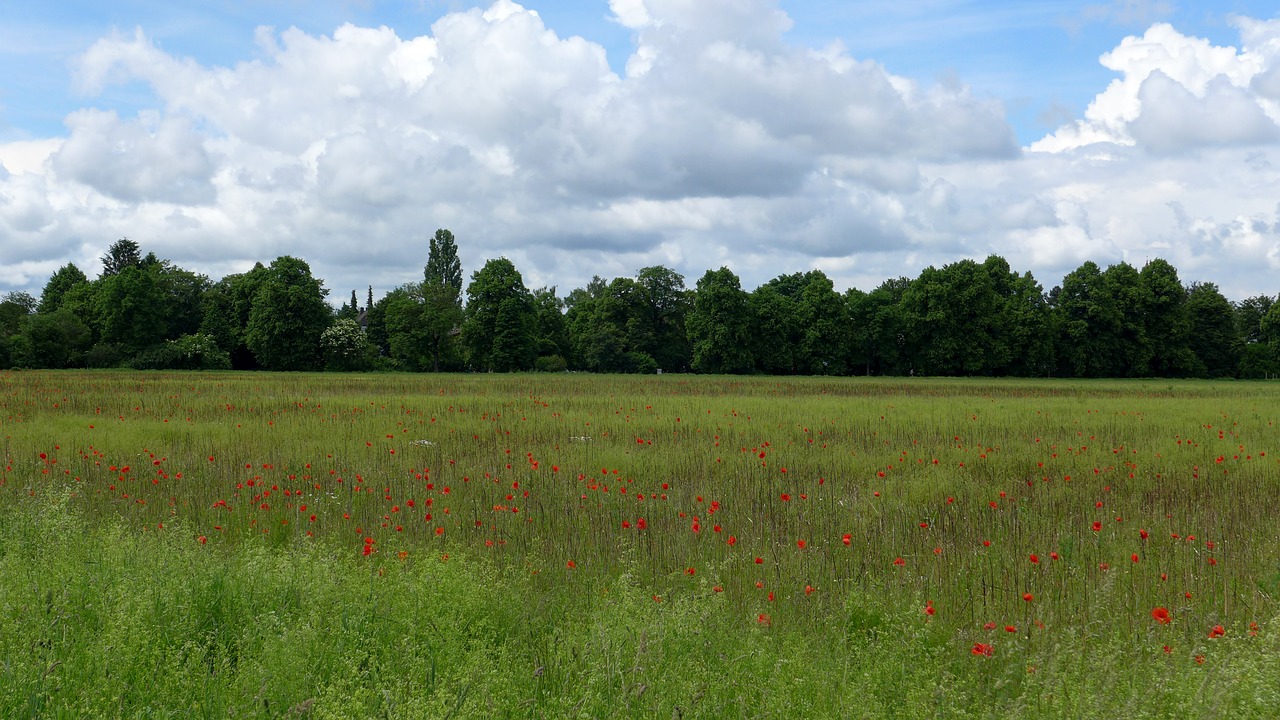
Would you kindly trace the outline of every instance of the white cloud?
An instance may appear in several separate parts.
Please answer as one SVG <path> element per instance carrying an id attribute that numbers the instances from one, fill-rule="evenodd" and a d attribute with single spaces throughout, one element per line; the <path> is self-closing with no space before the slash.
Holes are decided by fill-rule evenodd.
<path id="1" fill-rule="evenodd" d="M 672 263 L 693 284 L 705 270 L 729 263 L 750 287 L 781 273 L 824 266 L 840 286 L 918 273 L 919 267 L 997 252 L 1051 286 L 1084 259 L 1137 261 L 1156 253 L 1231 292 L 1257 291 L 1279 250 L 1275 204 L 1280 164 L 1275 131 L 1280 24 L 1237 19 L 1243 49 L 1221 48 L 1162 24 L 1123 41 L 1101 61 L 1120 75 L 1079 119 L 1023 152 L 1017 148 L 1000 102 L 975 95 L 958 82 L 930 85 L 899 76 L 834 44 L 818 52 L 786 42 L 789 20 L 771 0 L 610 0 L 614 20 L 632 30 L 635 47 L 622 78 L 611 70 L 602 47 L 579 37 L 561 38 L 534 13 L 502 0 L 488 8 L 448 14 L 421 37 L 406 38 L 389 28 L 339 27 L 329 36 L 263 28 L 256 34 L 259 56 L 228 67 L 207 66 L 159 49 L 143 31 L 100 39 L 79 59 L 81 90 L 94 96 L 117 84 L 142 83 L 155 95 L 154 107 L 131 117 L 88 107 L 68 115 L 66 137 L 0 148 L 0 235 L 0 265 L 19 267 L 34 291 L 68 259 L 92 274 L 105 247 L 124 234 L 181 265 L 218 277 L 286 253 L 303 257 L 339 297 L 372 283 L 380 292 L 420 275 L 429 235 L 439 226 L 455 231 L 468 273 L 498 254 L 514 259 L 529 282 L 570 290 L 595 274 L 620 275 L 654 263 Z M 1212 252 L 1248 258 L 1246 271 L 1227 278 Z"/>
<path id="2" fill-rule="evenodd" d="M 1266 142 L 1274 137 L 1274 123 L 1280 116 L 1251 86 L 1255 77 L 1264 76 L 1280 56 L 1276 46 L 1280 39 L 1280 23 L 1265 24 L 1239 19 L 1245 49 L 1215 46 L 1205 39 L 1185 36 L 1166 23 L 1153 24 L 1141 37 L 1127 36 L 1116 49 L 1101 56 L 1100 63 L 1121 75 L 1091 102 L 1083 117 L 1030 146 L 1034 151 L 1056 152 L 1097 143 L 1136 144 L 1164 153 L 1207 145 Z"/>

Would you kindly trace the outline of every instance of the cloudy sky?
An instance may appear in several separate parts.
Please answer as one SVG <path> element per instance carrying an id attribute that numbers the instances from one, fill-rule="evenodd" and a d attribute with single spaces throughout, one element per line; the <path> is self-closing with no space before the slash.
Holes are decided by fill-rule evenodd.
<path id="1" fill-rule="evenodd" d="M 376 295 L 421 275 L 431 233 L 445 226 L 457 235 L 465 274 L 498 255 L 513 259 L 529 286 L 558 285 L 562 295 L 598 274 L 610 279 L 658 263 L 678 269 L 691 287 L 706 270 L 727 264 L 749 289 L 780 274 L 820 268 L 841 287 L 873 288 L 885 279 L 996 252 L 1050 288 L 1081 263 L 1172 261 L 1185 281 L 1214 281 L 1232 299 L 1280 292 L 1280 19 L 1272 1 L 1032 0 L 525 0 L 221 0 L 67 0 L 54 3 L 0 0 L 0 289 L 39 292 L 53 271 L 70 261 L 94 277 L 107 246 L 124 235 L 185 268 L 217 278 L 287 254 L 306 259 L 339 302 L 372 284 Z"/>

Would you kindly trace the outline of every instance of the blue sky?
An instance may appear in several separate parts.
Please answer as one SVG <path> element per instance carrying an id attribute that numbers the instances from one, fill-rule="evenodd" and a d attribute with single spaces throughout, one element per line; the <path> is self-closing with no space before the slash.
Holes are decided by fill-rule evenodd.
<path id="1" fill-rule="evenodd" d="M 1166 257 L 1190 280 L 1215 281 L 1232 297 L 1274 292 L 1280 251 L 1280 25 L 1273 4 L 1253 1 L 1098 0 L 805 2 L 798 0 L 529 0 L 520 7 L 507 0 L 92 2 L 0 2 L 0 288 L 38 291 L 53 270 L 71 261 L 92 275 L 101 252 L 120 235 L 213 279 L 285 253 L 306 258 L 340 298 L 371 283 L 379 293 L 413 278 L 425 259 L 420 243 L 439 225 L 454 229 L 468 273 L 489 257 L 510 256 L 533 285 L 580 286 L 593 274 L 628 275 L 652 263 L 673 266 L 692 284 L 707 269 L 727 264 L 749 289 L 781 272 L 823 269 L 842 287 L 869 287 L 929 266 L 997 252 L 1050 287 L 1086 258 L 1104 265 Z"/>

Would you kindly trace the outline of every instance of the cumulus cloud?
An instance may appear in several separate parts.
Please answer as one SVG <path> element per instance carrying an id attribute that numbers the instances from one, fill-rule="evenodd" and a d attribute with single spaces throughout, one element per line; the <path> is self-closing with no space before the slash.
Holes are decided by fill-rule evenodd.
<path id="1" fill-rule="evenodd" d="M 1243 49 L 1215 46 L 1205 39 L 1185 36 L 1167 23 L 1154 24 L 1141 37 L 1127 36 L 1116 49 L 1101 56 L 1100 63 L 1121 75 L 1091 102 L 1082 119 L 1066 125 L 1031 146 L 1033 150 L 1055 152 L 1097 143 L 1136 145 L 1160 152 L 1191 150 L 1207 145 L 1252 144 L 1271 142 L 1276 136 L 1280 108 L 1266 97 L 1272 71 L 1280 58 L 1280 24 L 1236 19 L 1245 43 Z"/>
<path id="2" fill-rule="evenodd" d="M 372 283 L 379 292 L 420 276 L 428 238 L 438 226 L 454 230 L 467 271 L 500 254 L 515 260 L 529 284 L 581 285 L 593 275 L 628 275 L 644 265 L 670 264 L 694 282 L 707 269 L 729 264 L 750 288 L 778 274 L 823 266 L 842 287 L 918 272 L 920 267 L 998 252 L 1051 285 L 1083 259 L 1141 261 L 1153 253 L 1209 271 L 1203 244 L 1252 258 L 1264 269 L 1275 254 L 1279 24 L 1237 19 L 1242 49 L 1218 47 L 1160 24 L 1122 42 L 1100 60 L 1119 75 L 1080 117 L 1024 151 L 1017 146 L 1000 102 L 975 94 L 961 83 L 923 84 L 834 45 L 818 51 L 788 42 L 789 19 L 774 0 L 609 0 L 613 20 L 631 31 L 634 47 L 621 75 L 609 66 L 603 47 L 580 37 L 560 37 L 538 14 L 509 1 L 443 16 L 422 36 L 406 37 L 392 28 L 343 25 L 327 35 L 260 27 L 256 56 L 230 66 L 211 66 L 161 50 L 143 30 L 104 37 L 80 56 L 77 85 L 91 99 L 119 84 L 142 84 L 155 97 L 152 107 L 128 118 L 109 108 L 84 108 L 66 117 L 67 134 L 39 147 L 0 146 L 0 234 L 0 264 L 24 267 L 31 290 L 68 259 L 91 273 L 110 242 L 126 234 L 157 254 L 217 278 L 286 253 L 304 257 L 338 297 Z M 1207 276 L 1231 291 L 1230 279 Z"/>

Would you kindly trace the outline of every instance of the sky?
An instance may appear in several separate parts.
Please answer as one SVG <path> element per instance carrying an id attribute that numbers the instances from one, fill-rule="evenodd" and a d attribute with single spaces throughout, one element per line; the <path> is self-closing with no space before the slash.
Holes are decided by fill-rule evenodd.
<path id="1" fill-rule="evenodd" d="M 561 297 L 598 275 L 609 279 L 661 264 L 681 272 L 691 288 L 707 270 L 728 266 L 749 290 L 779 275 L 820 269 L 840 288 L 873 289 L 888 278 L 915 277 L 924 268 L 997 254 L 1050 289 L 1082 263 L 1171 261 L 1184 283 L 1213 282 L 1232 300 L 1280 290 L 1280 16 L 1273 2 L 1141 0 L 1060 1 L 566 0 L 200 0 L 0 1 L 0 289 L 39 293 L 52 273 L 70 261 L 94 278 L 108 247 L 120 237 L 213 280 L 289 254 L 307 261 L 338 303 L 421 279 L 429 239 L 440 226 L 454 232 L 466 276 L 496 256 L 512 259 L 530 288 L 555 284 Z"/>

